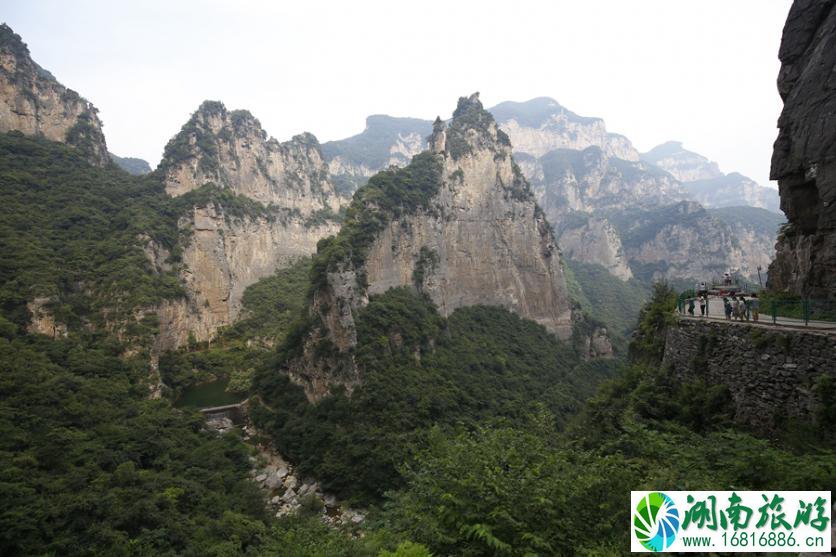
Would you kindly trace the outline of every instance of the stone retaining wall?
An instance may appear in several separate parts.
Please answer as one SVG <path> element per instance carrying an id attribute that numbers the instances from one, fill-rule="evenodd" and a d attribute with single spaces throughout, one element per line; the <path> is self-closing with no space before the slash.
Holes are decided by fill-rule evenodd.
<path id="1" fill-rule="evenodd" d="M 723 384 L 727 386 L 734 401 L 736 419 L 760 432 L 768 433 L 779 428 L 789 420 L 805 422 L 812 421 L 825 405 L 832 407 L 835 403 L 832 386 L 836 380 L 836 334 L 832 333 L 787 329 L 775 329 L 765 326 L 684 319 L 680 319 L 668 329 L 664 359 L 664 363 L 679 379 L 700 378 L 710 384 Z"/>

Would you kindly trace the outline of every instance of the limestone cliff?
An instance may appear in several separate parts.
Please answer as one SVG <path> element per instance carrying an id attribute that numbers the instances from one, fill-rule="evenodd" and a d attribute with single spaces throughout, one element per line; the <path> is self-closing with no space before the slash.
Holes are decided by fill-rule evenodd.
<path id="1" fill-rule="evenodd" d="M 578 213 L 569 218 L 562 221 L 557 229 L 561 251 L 568 258 L 586 263 L 592 263 L 604 266 L 610 274 L 624 281 L 629 280 L 633 275 L 623 248 L 618 232 L 606 218 L 588 216 L 584 213 Z"/>
<path id="2" fill-rule="evenodd" d="M 82 151 L 92 164 L 103 166 L 110 162 L 100 120 L 95 107 L 72 90 L 63 86 L 48 72 L 32 60 L 27 47 L 8 25 L 2 24 L 0 28 L 0 132 L 17 130 L 27 135 L 37 136 L 71 145 Z"/>
<path id="3" fill-rule="evenodd" d="M 217 329 L 234 322 L 240 314 L 243 294 L 248 286 L 282 268 L 288 267 L 300 257 L 315 252 L 318 239 L 338 233 L 338 222 L 328 221 L 314 224 L 299 218 L 283 218 L 277 214 L 237 217 L 226 214 L 223 205 L 212 203 L 194 207 L 190 215 L 180 220 L 180 228 L 190 234 L 191 239 L 182 256 L 181 279 L 187 293 L 187 298 L 163 304 L 157 311 L 160 321 L 160 334 L 156 346 L 161 350 L 176 348 L 185 344 L 191 332 L 195 340 L 204 341 L 212 338 Z M 167 257 L 157 255 L 154 259 L 163 260 Z"/>
<path id="4" fill-rule="evenodd" d="M 639 154 L 625 136 L 607 132 L 603 119 L 580 116 L 570 111 L 551 98 L 543 97 L 524 102 L 504 102 L 490 109 L 502 130 L 508 134 L 516 151 L 538 157 L 557 149 L 583 150 L 591 146 L 599 147 L 607 156 L 633 161 L 639 160 Z"/>
<path id="5" fill-rule="evenodd" d="M 729 208 L 730 213 L 715 213 L 707 210 L 696 202 L 684 201 L 673 205 L 645 210 L 639 209 L 610 214 L 609 219 L 617 229 L 622 240 L 624 253 L 634 273 L 640 280 L 683 279 L 718 280 L 725 271 L 739 272 L 743 276 L 754 280 L 759 266 L 765 269 L 771 258 L 771 242 L 780 221 L 778 216 L 761 209 L 749 208 Z M 771 230 L 768 224 L 760 225 L 757 221 L 765 216 L 773 219 Z M 756 215 L 750 215 L 750 211 L 761 211 Z"/>
<path id="6" fill-rule="evenodd" d="M 368 302 L 368 296 L 409 284 L 429 296 L 445 317 L 459 307 L 478 304 L 499 305 L 537 322 L 565 339 L 572 334 L 572 311 L 559 253 L 551 230 L 522 173 L 511 158 L 511 143 L 475 96 L 461 98 L 449 126 L 438 120 L 434 125 L 429 151 L 415 157 L 409 166 L 375 175 L 355 196 L 348 218 L 337 238 L 321 242 L 314 266 L 317 277 L 311 311 L 311 327 L 304 342 L 303 353 L 288 367 L 292 378 L 303 386 L 311 400 L 324 396 L 331 385 L 340 384 L 350 389 L 362 379 L 350 355 L 356 341 L 355 312 Z M 316 356 L 330 351 L 331 357 Z"/>
<path id="7" fill-rule="evenodd" d="M 785 104 L 778 122 L 779 134 L 774 146 L 771 169 L 771 179 L 778 180 L 782 208 L 789 221 L 778 240 L 776 259 L 769 271 L 769 285 L 775 289 L 818 298 L 836 299 L 836 77 L 836 0 L 796 0 L 791 7 L 783 33 L 779 54 L 782 65 L 778 78 L 778 90 Z"/>
<path id="8" fill-rule="evenodd" d="M 338 213 L 345 200 L 336 194 L 315 136 L 303 134 L 283 143 L 268 138 L 258 121 L 247 111 L 229 111 L 219 102 L 204 102 L 178 134 L 169 142 L 159 169 L 169 193 L 180 198 L 189 209 L 178 223 L 180 229 L 189 239 L 180 260 L 180 276 L 187 294 L 187 299 L 165 304 L 157 310 L 160 320 L 160 335 L 156 346 L 161 350 L 181 346 L 191 333 L 197 341 L 209 340 L 218 328 L 234 322 L 240 312 L 243 293 L 248 286 L 290 264 L 297 258 L 314 252 L 318 240 L 339 231 Z M 159 267 L 167 258 L 155 245 L 146 249 L 150 259 Z"/>
<path id="9" fill-rule="evenodd" d="M 221 102 L 205 101 L 175 137 L 167 144 L 160 170 L 164 175 L 166 190 L 171 196 L 180 196 L 205 184 L 211 183 L 261 203 L 298 211 L 305 216 L 324 210 L 338 211 L 341 203 L 328 177 L 327 169 L 316 138 L 308 133 L 295 136 L 291 141 L 281 143 L 267 135 L 258 121 L 246 110 L 228 111 Z"/>

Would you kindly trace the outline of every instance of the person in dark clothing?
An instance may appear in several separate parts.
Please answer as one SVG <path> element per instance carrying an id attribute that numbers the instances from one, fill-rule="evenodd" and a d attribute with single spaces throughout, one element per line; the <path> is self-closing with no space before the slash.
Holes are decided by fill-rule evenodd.
<path id="1" fill-rule="evenodd" d="M 694 315 L 695 305 L 695 301 L 692 297 L 688 301 L 688 312 L 691 317 L 695 316 Z"/>
<path id="2" fill-rule="evenodd" d="M 732 307 L 731 303 L 727 297 L 724 297 L 723 300 L 725 316 L 726 320 L 731 320 L 732 311 Z"/>

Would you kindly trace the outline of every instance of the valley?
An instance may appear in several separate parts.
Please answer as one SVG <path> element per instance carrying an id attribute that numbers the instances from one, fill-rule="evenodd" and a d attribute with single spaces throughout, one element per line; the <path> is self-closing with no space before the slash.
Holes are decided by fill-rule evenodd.
<path id="1" fill-rule="evenodd" d="M 254 555 L 422 557 L 434 555 L 623 555 L 630 542 L 631 489 L 822 490 L 836 483 L 836 328 L 756 324 L 682 316 L 680 302 L 725 273 L 766 304 L 836 306 L 831 255 L 834 138 L 816 136 L 814 121 L 831 118 L 834 95 L 818 91 L 810 74 L 835 62 L 826 46 L 836 40 L 836 4 L 798 1 L 785 28 L 779 89 L 785 102 L 773 163 L 778 192 L 670 140 L 642 154 L 626 136 L 609 131 L 603 119 L 578 115 L 548 96 L 484 107 L 476 91 L 448 101 L 435 120 L 372 114 L 360 134 L 322 144 L 310 131 L 277 141 L 251 112 L 212 99 L 201 102 L 166 144 L 159 164 L 110 152 L 96 107 L 35 62 L 24 40 L 5 24 L 0 27 L 0 500 L 0 555 Z M 803 98 L 815 98 L 821 114 L 810 114 Z"/>

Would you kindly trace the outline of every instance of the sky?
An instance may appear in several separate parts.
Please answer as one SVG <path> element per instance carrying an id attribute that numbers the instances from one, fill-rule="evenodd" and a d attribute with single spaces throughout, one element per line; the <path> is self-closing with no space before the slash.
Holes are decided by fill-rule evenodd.
<path id="1" fill-rule="evenodd" d="M 551 97 L 579 115 L 603 117 L 609 130 L 626 135 L 641 152 L 667 140 L 681 140 L 686 147 L 717 161 L 724 172 L 738 171 L 767 186 L 771 153 L 782 103 L 776 89 L 780 36 L 791 0 L 571 0 L 495 2 L 458 0 L 372 1 L 141 0 L 0 0 L 0 18 L 24 38 L 36 62 L 98 106 L 110 150 L 118 155 L 142 157 L 156 166 L 167 143 L 204 99 L 220 100 L 230 109 L 250 109 L 271 136 L 283 141 L 302 131 L 311 131 L 323 142 L 358 134 L 370 113 L 429 118 L 450 116 L 458 97 L 478 91 L 486 108 L 506 100 L 522 101 L 541 96 Z"/>

